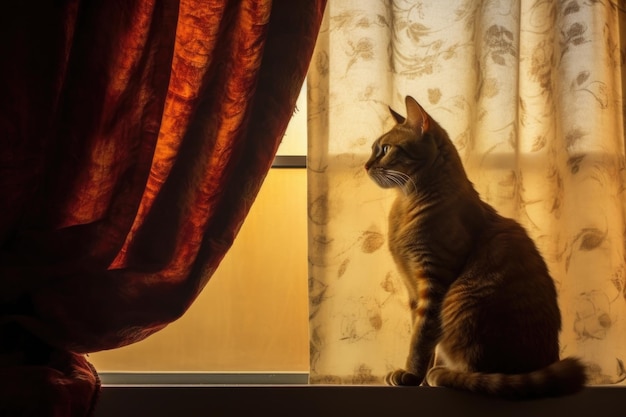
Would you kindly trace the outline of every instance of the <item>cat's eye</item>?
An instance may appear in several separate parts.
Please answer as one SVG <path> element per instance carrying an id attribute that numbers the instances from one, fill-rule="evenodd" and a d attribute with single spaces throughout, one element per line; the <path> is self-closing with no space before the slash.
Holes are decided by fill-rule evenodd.
<path id="1" fill-rule="evenodd" d="M 383 156 L 387 154 L 391 147 L 391 145 L 387 144 L 381 146 L 379 145 L 375 145 L 376 153 L 376 157 L 378 157 Z"/>

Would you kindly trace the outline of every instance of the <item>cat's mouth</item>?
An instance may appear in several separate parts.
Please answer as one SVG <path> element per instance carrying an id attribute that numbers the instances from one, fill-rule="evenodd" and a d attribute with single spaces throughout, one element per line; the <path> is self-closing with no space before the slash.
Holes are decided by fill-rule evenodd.
<path id="1" fill-rule="evenodd" d="M 367 172 L 375 183 L 382 188 L 399 188 L 406 194 L 415 189 L 415 184 L 409 175 L 399 171 L 380 168 L 370 168 Z"/>

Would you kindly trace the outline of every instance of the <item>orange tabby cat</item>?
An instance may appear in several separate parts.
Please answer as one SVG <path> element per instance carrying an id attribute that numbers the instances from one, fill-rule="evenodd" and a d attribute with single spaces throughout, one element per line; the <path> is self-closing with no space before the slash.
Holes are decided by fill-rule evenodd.
<path id="1" fill-rule="evenodd" d="M 570 394 L 581 389 L 586 379 L 583 365 L 574 358 L 559 360 L 558 334 L 561 326 L 556 290 L 545 263 L 533 242 L 518 222 L 501 216 L 480 198 L 468 179 L 457 151 L 447 134 L 412 97 L 406 97 L 406 119 L 390 109 L 398 124 L 374 142 L 372 155 L 365 166 L 372 179 L 382 188 L 397 188 L 399 192 L 389 215 L 389 248 L 408 289 L 413 328 L 406 368 L 393 371 L 385 378 L 389 385 L 420 385 L 442 386 L 515 399 Z"/>

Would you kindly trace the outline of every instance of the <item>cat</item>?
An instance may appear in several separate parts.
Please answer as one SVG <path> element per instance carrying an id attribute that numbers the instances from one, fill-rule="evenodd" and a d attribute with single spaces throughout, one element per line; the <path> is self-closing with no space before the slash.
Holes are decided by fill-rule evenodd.
<path id="1" fill-rule="evenodd" d="M 444 129 L 412 97 L 406 96 L 406 118 L 389 108 L 397 124 L 373 143 L 371 156 L 364 167 L 377 186 L 398 189 L 398 194 L 389 213 L 388 247 L 407 288 L 412 318 L 412 332 L 406 368 L 393 371 L 384 378 L 389 385 L 418 385 L 441 386 L 512 399 L 523 399 L 572 394 L 582 389 L 586 381 L 584 365 L 576 358 L 559 359 L 558 336 L 562 325 L 556 290 L 545 261 L 521 224 L 497 214 L 495 209 L 482 200 L 467 177 L 458 152 Z"/>

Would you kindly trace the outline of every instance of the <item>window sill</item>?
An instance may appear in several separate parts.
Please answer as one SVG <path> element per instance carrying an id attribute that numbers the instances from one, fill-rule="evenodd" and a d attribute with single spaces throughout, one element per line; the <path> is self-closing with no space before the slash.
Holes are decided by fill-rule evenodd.
<path id="1" fill-rule="evenodd" d="M 625 416 L 624 401 L 626 390 L 622 387 L 604 386 L 588 387 L 576 395 L 560 398 L 518 402 L 487 398 L 441 388 L 414 387 L 404 388 L 381 386 L 271 385 L 172 385 L 149 386 L 145 385 L 121 386 L 104 384 L 94 417 L 118 417 L 148 415 L 152 417 L 169 416 L 182 416 L 189 417 L 213 415 L 220 416 L 238 416 L 265 415 L 342 417 L 363 415 L 372 416 L 417 415 L 427 417 L 465 416 L 550 417 L 560 416 L 575 417 L 579 416 L 618 417 Z"/>

